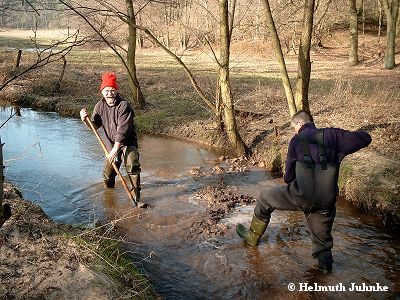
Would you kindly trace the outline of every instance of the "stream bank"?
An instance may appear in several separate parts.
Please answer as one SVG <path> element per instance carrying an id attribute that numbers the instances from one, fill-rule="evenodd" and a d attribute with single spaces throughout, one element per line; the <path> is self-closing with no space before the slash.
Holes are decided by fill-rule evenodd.
<path id="1" fill-rule="evenodd" d="M 124 297 L 142 299 L 153 299 L 157 298 L 152 287 L 146 278 L 130 263 L 120 254 L 116 252 L 118 241 L 115 233 L 107 234 L 101 228 L 95 229 L 87 229 L 69 226 L 55 223 L 47 217 L 39 206 L 21 198 L 21 193 L 6 181 L 4 188 L 5 202 L 10 204 L 12 209 L 12 217 L 6 221 L 0 230 L 0 259 L 1 263 L 0 276 L 0 299 L 114 299 Z"/>

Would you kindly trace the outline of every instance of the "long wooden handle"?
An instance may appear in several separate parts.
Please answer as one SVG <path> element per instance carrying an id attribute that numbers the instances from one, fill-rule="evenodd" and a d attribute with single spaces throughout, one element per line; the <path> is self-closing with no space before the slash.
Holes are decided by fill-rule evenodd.
<path id="1" fill-rule="evenodd" d="M 129 198 L 131 199 L 135 206 L 137 206 L 137 204 L 136 200 L 132 195 L 130 190 L 124 178 L 117 167 L 115 163 L 116 162 L 113 162 L 111 163 L 118 176 L 121 180 L 123 186 L 128 195 Z M 106 158 L 108 157 L 109 153 L 105 145 L 97 131 L 89 117 L 86 117 L 85 119 L 88 123 L 90 127 L 96 136 L 101 145 L 106 156 Z"/>

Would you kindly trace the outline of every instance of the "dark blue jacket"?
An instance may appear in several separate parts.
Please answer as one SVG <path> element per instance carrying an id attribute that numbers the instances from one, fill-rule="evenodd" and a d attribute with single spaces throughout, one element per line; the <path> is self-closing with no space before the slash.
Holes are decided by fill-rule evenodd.
<path id="1" fill-rule="evenodd" d="M 369 145 L 372 140 L 370 135 L 363 131 L 357 131 L 353 132 L 337 128 L 324 128 L 324 142 L 326 150 L 326 154 L 328 163 L 340 164 L 346 155 L 353 153 Z M 289 144 L 284 179 L 285 183 L 290 183 L 296 178 L 295 169 L 296 161 L 304 162 L 304 157 L 298 135 L 295 135 L 291 140 Z M 314 123 L 306 123 L 300 128 L 299 132 L 305 137 L 311 139 L 315 139 L 315 137 L 317 130 Z M 310 153 L 312 158 L 315 163 L 320 163 L 318 146 L 315 144 L 310 144 L 309 147 Z"/>

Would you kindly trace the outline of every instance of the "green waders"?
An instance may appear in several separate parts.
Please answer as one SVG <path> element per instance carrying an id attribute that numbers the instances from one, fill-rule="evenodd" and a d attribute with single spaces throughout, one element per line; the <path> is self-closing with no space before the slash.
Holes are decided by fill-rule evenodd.
<path id="1" fill-rule="evenodd" d="M 131 183 L 132 189 L 134 193 L 133 196 L 136 197 L 136 201 L 140 204 L 140 189 L 141 191 L 140 182 L 140 171 L 139 154 L 135 146 L 128 146 L 123 148 L 118 154 L 115 163 L 118 168 L 120 168 L 121 160 L 124 162 L 125 167 L 128 174 L 129 182 Z M 114 188 L 115 184 L 115 178 L 117 174 L 112 166 L 106 158 L 104 169 L 103 172 L 103 176 L 104 186 L 110 188 Z"/>

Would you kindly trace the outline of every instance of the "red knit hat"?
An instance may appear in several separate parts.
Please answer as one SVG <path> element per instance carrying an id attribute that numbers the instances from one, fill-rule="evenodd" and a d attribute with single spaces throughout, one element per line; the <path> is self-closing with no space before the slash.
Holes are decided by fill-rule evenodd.
<path id="1" fill-rule="evenodd" d="M 104 90 L 102 89 L 106 87 L 111 87 L 117 90 L 118 89 L 117 80 L 116 82 L 116 77 L 115 73 L 109 72 L 105 72 L 102 76 L 102 82 L 100 88 L 100 90 Z"/>

